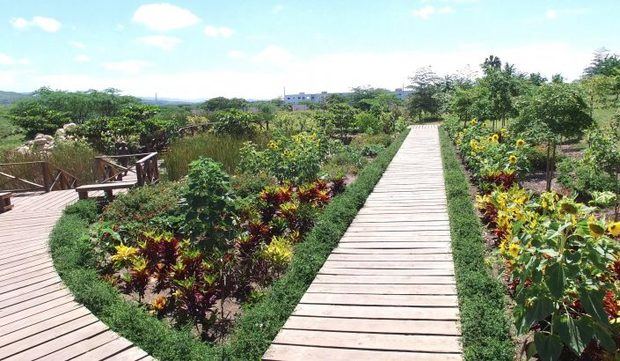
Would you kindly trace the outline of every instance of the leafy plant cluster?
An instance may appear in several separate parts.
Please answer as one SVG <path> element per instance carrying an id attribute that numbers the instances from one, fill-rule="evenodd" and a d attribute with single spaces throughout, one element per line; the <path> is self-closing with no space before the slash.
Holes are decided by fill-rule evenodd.
<path id="1" fill-rule="evenodd" d="M 514 178 L 489 178 L 484 164 L 496 164 L 495 153 L 479 149 L 481 140 L 503 142 L 515 142 L 472 122 L 469 126 L 455 134 L 455 141 L 470 170 L 481 183 L 482 194 L 477 197 L 477 205 L 487 226 L 495 236 L 499 254 L 504 261 L 504 272 L 515 307 L 514 311 L 517 330 L 520 334 L 533 333 L 533 341 L 527 344 L 527 355 L 550 361 L 575 356 L 598 357 L 602 354 L 612 355 L 617 352 L 617 339 L 620 331 L 617 321 L 620 311 L 619 292 L 620 268 L 618 239 L 620 235 L 620 222 L 608 222 L 594 215 L 595 209 L 553 192 L 534 195 L 519 186 Z M 515 155 L 508 149 L 502 149 L 505 158 Z M 510 169 L 502 175 L 518 171 Z"/>
<path id="2" fill-rule="evenodd" d="M 467 165 L 473 172 L 480 187 L 485 190 L 497 185 L 508 189 L 517 179 L 519 173 L 526 169 L 528 165 L 524 150 L 528 144 L 522 139 L 516 139 L 504 128 L 498 131 L 490 131 L 483 125 L 473 118 L 467 127 L 460 129 L 450 129 L 454 132 L 454 140 L 461 151 Z"/>
<path id="3" fill-rule="evenodd" d="M 587 147 L 581 159 L 565 159 L 558 164 L 558 181 L 566 187 L 575 190 L 582 198 L 597 198 L 596 193 L 607 192 L 612 194 L 606 205 L 616 205 L 616 216 L 617 218 L 618 206 L 617 201 L 620 196 L 620 117 L 608 127 L 590 129 L 586 133 Z"/>
<path id="4" fill-rule="evenodd" d="M 247 306 L 227 340 L 221 346 L 201 342 L 182 328 L 171 328 L 168 323 L 151 316 L 150 309 L 133 302 L 127 302 L 117 288 L 100 278 L 95 254 L 88 236 L 88 224 L 96 220 L 97 212 L 95 203 L 82 201 L 68 208 L 52 233 L 51 245 L 55 266 L 64 281 L 69 287 L 77 301 L 85 305 L 107 325 L 127 338 L 156 358 L 164 360 L 201 360 L 232 359 L 247 360 L 260 358 L 294 308 L 319 269 L 361 207 L 404 139 L 404 134 L 373 162 L 363 169 L 356 181 L 325 207 L 316 220 L 316 224 L 301 242 L 295 245 L 290 265 L 256 303 Z M 169 235 L 162 235 L 160 242 L 169 241 Z"/>
<path id="5" fill-rule="evenodd" d="M 273 282 L 287 267 L 293 256 L 293 248 L 314 225 L 314 220 L 325 206 L 345 188 L 343 179 L 335 179 L 329 182 L 319 179 L 297 185 L 289 183 L 267 186 L 256 196 L 243 199 L 237 195 L 230 178 L 216 161 L 206 158 L 201 158 L 190 164 L 187 180 L 182 184 L 163 184 L 122 195 L 105 210 L 101 221 L 93 225 L 91 232 L 93 251 L 99 269 L 105 278 L 146 306 L 156 315 L 173 319 L 177 325 L 192 324 L 204 339 L 219 338 L 225 331 L 215 326 L 229 316 L 217 312 L 228 299 L 241 303 L 249 299 Z"/>

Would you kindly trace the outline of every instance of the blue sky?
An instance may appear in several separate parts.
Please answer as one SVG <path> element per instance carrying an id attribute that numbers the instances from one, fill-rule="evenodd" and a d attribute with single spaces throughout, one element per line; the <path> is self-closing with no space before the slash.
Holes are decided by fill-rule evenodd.
<path id="1" fill-rule="evenodd" d="M 430 65 L 440 74 L 458 71 L 475 71 L 486 55 L 493 54 L 527 72 L 539 71 L 546 75 L 561 73 L 570 80 L 578 77 L 596 49 L 604 46 L 613 51 L 620 51 L 620 21 L 620 1 L 471 0 L 277 1 L 180 1 L 158 2 L 118 0 L 97 1 L 63 0 L 0 0 L 0 90 L 29 91 L 42 86 L 71 90 L 114 87 L 132 95 L 192 99 L 202 99 L 221 95 L 255 98 L 272 98 L 281 95 L 285 86 L 287 92 L 345 91 L 354 86 L 367 85 L 391 88 L 401 87 L 418 67 Z"/>

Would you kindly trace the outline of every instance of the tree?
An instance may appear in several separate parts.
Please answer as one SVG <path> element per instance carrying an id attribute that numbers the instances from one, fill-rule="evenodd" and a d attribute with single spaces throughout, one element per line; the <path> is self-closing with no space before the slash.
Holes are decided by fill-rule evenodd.
<path id="1" fill-rule="evenodd" d="M 425 67 L 417 70 L 415 75 L 410 78 L 411 84 L 407 87 L 413 90 L 412 94 L 407 98 L 406 105 L 408 111 L 411 116 L 417 116 L 420 122 L 424 113 L 432 115 L 437 114 L 440 109 L 441 105 L 439 98 L 440 86 L 440 78 L 434 73 L 430 67 Z"/>
<path id="2" fill-rule="evenodd" d="M 553 83 L 540 86 L 537 90 L 520 104 L 520 114 L 514 125 L 515 130 L 529 134 L 530 137 L 547 143 L 546 189 L 550 190 L 554 171 L 556 154 L 556 145 L 563 138 L 567 138 L 581 136 L 584 130 L 592 124 L 593 120 L 588 111 L 587 103 L 576 86 L 564 83 Z"/>
<path id="3" fill-rule="evenodd" d="M 243 110 L 247 110 L 248 103 L 245 99 L 237 98 L 233 98 L 217 97 L 208 100 L 201 104 L 201 108 L 209 112 L 232 109 Z"/>
<path id="4" fill-rule="evenodd" d="M 254 133 L 254 129 L 253 125 L 255 122 L 255 116 L 251 113 L 235 109 L 229 109 L 227 110 L 222 110 L 214 112 L 210 117 L 213 123 L 213 129 L 216 134 L 226 134 L 239 137 L 246 136 Z"/>
<path id="5" fill-rule="evenodd" d="M 597 75 L 611 76 L 615 76 L 615 70 L 620 68 L 620 57 L 616 54 L 612 54 L 606 48 L 601 48 L 594 53 L 594 57 L 590 64 L 584 71 L 584 77 L 589 77 Z"/>
<path id="6" fill-rule="evenodd" d="M 499 57 L 492 55 L 490 55 L 490 56 L 486 58 L 481 66 L 483 70 L 483 71 L 488 72 L 486 71 L 501 70 L 502 63 Z"/>
<path id="7" fill-rule="evenodd" d="M 466 122 L 472 119 L 473 108 L 477 98 L 476 97 L 477 93 L 475 88 L 466 89 L 462 88 L 457 88 L 452 99 L 450 106 L 452 112 L 458 116 L 459 120 L 463 121 L 464 126 L 466 126 Z"/>
<path id="8" fill-rule="evenodd" d="M 536 73 L 530 73 L 527 80 L 533 85 L 535 86 L 539 86 L 542 85 L 547 82 L 547 78 L 546 78 L 539 73 L 538 72 Z"/>
<path id="9" fill-rule="evenodd" d="M 350 103 L 353 107 L 363 111 L 370 111 L 373 107 L 387 110 L 396 103 L 400 102 L 396 95 L 386 89 L 367 87 L 355 87 L 351 96 Z"/>
<path id="10" fill-rule="evenodd" d="M 485 75 L 480 81 L 480 86 L 488 88 L 489 104 L 490 106 L 489 110 L 493 121 L 493 128 L 495 129 L 497 120 L 501 121 L 502 126 L 505 126 L 506 119 L 517 114 L 513 99 L 519 94 L 519 80 L 515 73 L 514 67 L 510 64 L 506 64 L 503 70 L 495 68 L 495 62 L 485 68 Z"/>
<path id="11" fill-rule="evenodd" d="M 331 120 L 334 128 L 340 139 L 344 141 L 349 133 L 352 132 L 355 126 L 355 116 L 356 112 L 354 108 L 347 104 L 333 104 L 328 107 L 328 111 L 331 115 Z"/>

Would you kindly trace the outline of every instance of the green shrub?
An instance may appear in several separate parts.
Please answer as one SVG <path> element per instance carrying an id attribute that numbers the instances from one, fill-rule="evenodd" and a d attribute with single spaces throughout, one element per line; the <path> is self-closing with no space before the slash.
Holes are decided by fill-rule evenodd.
<path id="1" fill-rule="evenodd" d="M 252 135 L 255 131 L 254 125 L 255 121 L 254 115 L 252 113 L 243 111 L 236 109 L 230 109 L 226 110 L 215 111 L 210 117 L 213 124 L 213 131 L 217 134 L 222 135 L 222 134 L 240 137 Z"/>
<path id="2" fill-rule="evenodd" d="M 317 179 L 326 150 L 326 140 L 316 134 L 300 133 L 290 137 L 278 134 L 267 145 L 266 150 L 259 150 L 255 144 L 249 142 L 240 150 L 241 158 L 239 165 L 239 172 L 252 175 L 264 172 L 280 181 L 289 181 L 299 184 Z"/>
<path id="3" fill-rule="evenodd" d="M 373 114 L 368 112 L 361 112 L 355 115 L 355 124 L 358 129 L 363 132 L 369 134 L 376 134 L 382 131 L 382 125 L 379 118 Z"/>
<path id="4" fill-rule="evenodd" d="M 235 211 L 236 196 L 230 184 L 230 177 L 222 169 L 220 164 L 208 158 L 201 158 L 191 163 L 187 181 L 187 188 L 183 191 L 184 202 L 181 210 L 186 220 L 182 227 L 182 231 L 198 241 L 202 249 L 220 248 L 226 239 L 231 239 L 235 228 L 236 220 Z"/>
<path id="5" fill-rule="evenodd" d="M 102 216 L 102 220 L 111 224 L 116 225 L 118 232 L 125 238 L 135 240 L 140 234 L 161 220 L 161 218 L 171 214 L 179 208 L 181 184 L 177 183 L 167 182 L 163 182 L 156 185 L 136 188 L 126 193 L 119 194 L 114 201 L 105 208 Z"/>
<path id="6" fill-rule="evenodd" d="M 510 328 L 506 313 L 506 307 L 504 299 L 505 292 L 502 284 L 491 275 L 489 270 L 485 265 L 485 244 L 482 235 L 482 226 L 475 212 L 469 192 L 470 185 L 459 162 L 454 147 L 443 128 L 440 133 L 442 156 L 450 222 L 453 256 L 459 301 L 463 348 L 466 360 L 502 360 L 511 361 L 514 357 L 514 351 L 509 331 Z"/>

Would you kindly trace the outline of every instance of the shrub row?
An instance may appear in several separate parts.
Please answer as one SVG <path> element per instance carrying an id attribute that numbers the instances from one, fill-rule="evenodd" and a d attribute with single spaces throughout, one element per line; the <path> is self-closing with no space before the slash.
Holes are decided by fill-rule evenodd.
<path id="1" fill-rule="evenodd" d="M 145 309 L 134 303 L 124 301 L 116 289 L 99 278 L 96 271 L 94 258 L 88 236 L 88 225 L 96 220 L 97 215 L 95 204 L 84 200 L 68 208 L 52 232 L 50 244 L 55 266 L 61 277 L 73 293 L 76 301 L 83 304 L 112 329 L 160 360 L 212 360 L 217 359 L 250 360 L 259 359 L 289 316 L 322 265 L 350 224 L 403 142 L 407 132 L 405 132 L 360 173 L 357 180 L 329 204 L 318 218 L 315 227 L 309 232 L 304 241 L 297 245 L 292 262 L 283 276 L 270 287 L 263 298 L 245 309 L 228 341 L 222 345 L 211 345 L 200 341 L 192 336 L 188 330 L 171 328 L 165 323 L 149 315 Z"/>
<path id="2" fill-rule="evenodd" d="M 458 159 L 454 148 L 444 129 L 440 130 L 441 148 L 448 205 L 455 270 L 460 309 L 463 348 L 466 360 L 514 360 L 514 349 L 510 334 L 510 327 L 506 312 L 505 291 L 501 282 L 493 277 L 485 263 L 485 245 L 482 235 L 482 226 L 475 212 L 469 191 L 470 185 Z"/>

